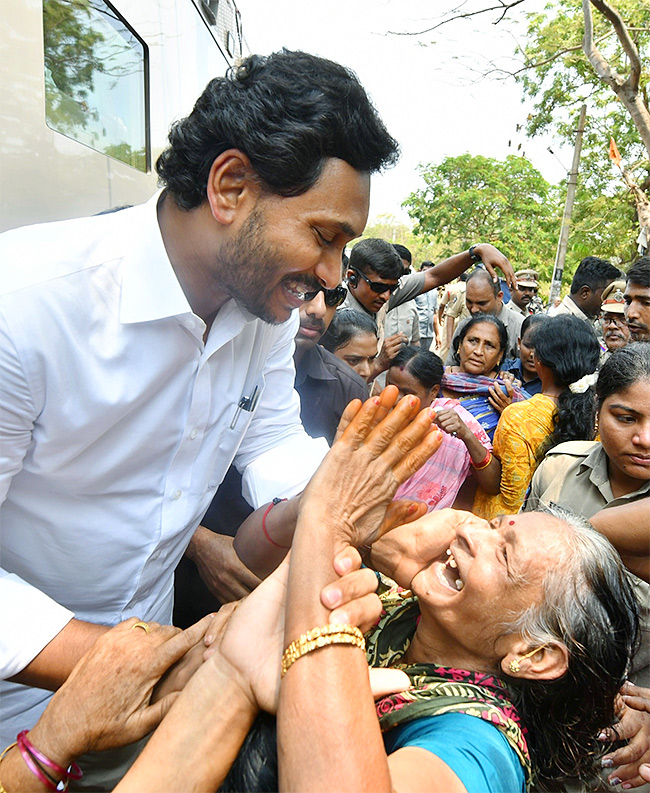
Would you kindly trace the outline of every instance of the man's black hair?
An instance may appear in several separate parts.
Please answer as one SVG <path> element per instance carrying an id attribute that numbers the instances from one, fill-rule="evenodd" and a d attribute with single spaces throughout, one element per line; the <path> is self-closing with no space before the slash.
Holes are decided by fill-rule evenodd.
<path id="1" fill-rule="evenodd" d="M 600 289 L 621 276 L 621 271 L 607 260 L 592 256 L 589 256 L 582 259 L 574 275 L 571 285 L 570 294 L 574 295 L 584 286 L 588 287 L 593 291 Z"/>
<path id="2" fill-rule="evenodd" d="M 409 249 L 405 246 L 401 244 L 397 243 L 393 243 L 393 246 L 400 258 L 406 261 L 410 264 L 412 263 L 412 255 Z"/>
<path id="3" fill-rule="evenodd" d="M 360 241 L 353 247 L 350 256 L 349 267 L 354 268 L 368 275 L 372 269 L 379 277 L 386 279 L 399 279 L 403 272 L 403 265 L 400 257 L 392 244 L 379 238 L 368 238 Z"/>
<path id="4" fill-rule="evenodd" d="M 328 158 L 342 159 L 359 172 L 373 173 L 396 162 L 399 150 L 396 141 L 391 137 L 354 73 L 334 62 L 302 52 L 283 50 L 267 56 L 252 55 L 229 70 L 226 76 L 212 79 L 197 101 L 190 115 L 173 124 L 169 136 L 170 144 L 159 157 L 156 166 L 160 183 L 167 188 L 180 208 L 190 210 L 200 205 L 206 198 L 207 179 L 214 160 L 227 149 L 238 149 L 248 156 L 257 175 L 266 189 L 283 196 L 299 196 L 315 184 Z"/>
<path id="5" fill-rule="evenodd" d="M 646 256 L 639 259 L 636 263 L 631 266 L 626 275 L 627 282 L 644 287 L 650 287 L 650 256 Z"/>

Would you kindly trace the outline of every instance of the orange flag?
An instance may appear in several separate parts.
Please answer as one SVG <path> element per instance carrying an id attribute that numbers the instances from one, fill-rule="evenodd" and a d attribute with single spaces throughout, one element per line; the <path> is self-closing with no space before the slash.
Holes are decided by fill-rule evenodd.
<path id="1" fill-rule="evenodd" d="M 621 156 L 618 149 L 613 137 L 611 139 L 610 137 L 609 155 L 613 162 L 620 168 L 621 166 Z"/>

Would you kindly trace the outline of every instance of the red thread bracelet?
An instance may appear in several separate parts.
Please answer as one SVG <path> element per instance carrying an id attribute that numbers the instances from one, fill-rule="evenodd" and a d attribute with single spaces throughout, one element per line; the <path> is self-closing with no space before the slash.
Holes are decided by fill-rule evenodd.
<path id="1" fill-rule="evenodd" d="M 282 549 L 288 549 L 292 546 L 285 546 L 278 543 L 273 540 L 270 536 L 266 527 L 266 519 L 269 513 L 274 506 L 279 503 L 288 499 L 281 499 L 275 498 L 269 505 L 265 511 L 262 520 L 262 528 L 265 535 L 269 542 L 276 547 Z"/>

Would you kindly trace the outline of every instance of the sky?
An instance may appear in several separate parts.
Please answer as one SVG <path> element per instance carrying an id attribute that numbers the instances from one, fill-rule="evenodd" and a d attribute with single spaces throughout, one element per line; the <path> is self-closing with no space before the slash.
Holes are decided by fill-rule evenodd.
<path id="1" fill-rule="evenodd" d="M 388 31 L 411 31 L 425 28 L 447 8 L 461 4 L 442 0 L 328 0 L 319 3 L 307 0 L 236 0 L 242 15 L 243 31 L 251 52 L 266 54 L 283 47 L 303 50 L 335 60 L 353 69 L 371 96 L 390 133 L 399 141 L 403 153 L 397 167 L 373 178 L 369 222 L 381 215 L 391 215 L 408 223 L 408 215 L 400 206 L 409 193 L 424 186 L 417 164 L 435 162 L 467 152 L 502 159 L 520 149 L 549 182 L 562 182 L 571 163 L 571 154 L 551 138 L 527 139 L 517 125 L 524 125 L 531 104 L 521 104 L 521 88 L 512 80 L 476 79 L 487 60 L 507 62 L 514 48 L 514 37 L 501 26 L 490 24 L 494 17 L 480 17 L 474 22 L 459 20 L 423 36 L 387 35 Z M 526 8 L 540 7 L 538 0 L 528 0 Z M 472 4 L 476 7 L 476 0 L 462 3 L 465 10 Z"/>

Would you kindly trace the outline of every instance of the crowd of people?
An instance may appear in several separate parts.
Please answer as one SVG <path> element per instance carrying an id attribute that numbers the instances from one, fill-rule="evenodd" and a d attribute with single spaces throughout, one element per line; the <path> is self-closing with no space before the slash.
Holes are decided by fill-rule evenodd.
<path id="1" fill-rule="evenodd" d="M 502 251 L 481 241 L 439 263 L 416 263 L 406 246 L 361 237 L 367 218 L 371 174 L 395 162 L 399 150 L 356 77 L 342 66 L 305 53 L 284 51 L 266 57 L 252 56 L 208 85 L 188 117 L 176 122 L 157 165 L 162 190 L 146 204 L 87 218 L 14 230 L 0 236 L 0 503 L 3 607 L 0 619 L 0 793 L 55 790 L 180 791 L 346 790 L 505 793 L 600 783 L 636 788 L 650 781 L 650 257 L 623 268 L 593 255 L 581 260 L 564 300 L 546 309 L 534 270 L 514 269 Z"/>

